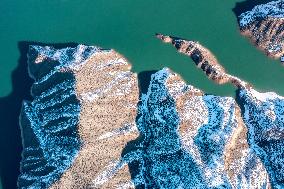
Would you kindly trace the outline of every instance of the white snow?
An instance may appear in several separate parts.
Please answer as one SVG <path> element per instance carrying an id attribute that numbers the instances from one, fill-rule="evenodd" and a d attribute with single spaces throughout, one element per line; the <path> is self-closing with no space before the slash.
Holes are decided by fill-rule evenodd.
<path id="1" fill-rule="evenodd" d="M 279 0 L 277 1 L 273 1 L 266 4 L 263 4 L 255 6 L 251 11 L 246 11 L 248 12 L 243 13 L 239 16 L 240 20 L 239 22 L 241 27 L 245 27 L 246 26 L 252 22 L 256 20 L 256 18 L 264 18 L 268 17 L 279 18 L 284 18 L 284 2 L 283 0 Z M 283 2 L 283 6 L 282 4 Z"/>
<path id="2" fill-rule="evenodd" d="M 92 181 L 92 185 L 91 187 L 97 188 L 99 187 L 113 177 L 115 173 L 125 165 L 125 164 L 119 161 L 112 161 L 114 162 L 109 162 L 109 163 L 103 170 L 105 171 L 103 171 L 97 175 L 95 179 Z"/>

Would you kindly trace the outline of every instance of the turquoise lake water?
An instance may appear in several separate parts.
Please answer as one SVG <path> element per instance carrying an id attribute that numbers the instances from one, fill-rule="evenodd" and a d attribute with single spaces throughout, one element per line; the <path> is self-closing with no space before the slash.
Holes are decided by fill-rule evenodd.
<path id="1" fill-rule="evenodd" d="M 189 58 L 177 53 L 173 46 L 162 43 L 153 36 L 157 32 L 198 41 L 211 50 L 229 73 L 237 76 L 249 82 L 260 91 L 274 91 L 284 96 L 284 68 L 279 61 L 269 59 L 246 39 L 239 34 L 236 16 L 232 10 L 239 1 L 235 0 L 222 1 L 218 0 L 166 0 L 114 0 L 110 1 L 102 0 L 50 0 L 46 1 L 28 0 L 23 1 L 17 0 L 0 0 L 0 39 L 1 43 L 0 52 L 0 98 L 5 102 L 0 108 L 4 112 L 1 121 L 3 125 L 1 131 L 5 136 L 1 137 L 1 156 L 8 156 L 1 159 L 3 165 L 15 164 L 11 170 L 12 173 L 6 174 L 8 168 L 1 169 L 2 184 L 7 186 L 13 182 L 18 168 L 17 162 L 20 158 L 20 138 L 19 129 L 16 123 L 22 98 L 18 96 L 17 101 L 11 102 L 19 94 L 24 91 L 17 90 L 12 84 L 12 72 L 17 68 L 20 55 L 18 45 L 27 42 L 58 43 L 74 42 L 100 46 L 104 48 L 113 48 L 126 57 L 133 64 L 133 71 L 137 72 L 155 70 L 168 67 L 180 74 L 186 81 L 208 93 L 234 96 L 235 90 L 231 85 L 217 85 L 207 79 L 205 75 L 197 69 Z M 18 85 L 26 83 L 25 79 L 17 78 Z M 12 179 L 7 182 L 7 178 Z M 16 136 L 13 131 L 17 132 Z"/>

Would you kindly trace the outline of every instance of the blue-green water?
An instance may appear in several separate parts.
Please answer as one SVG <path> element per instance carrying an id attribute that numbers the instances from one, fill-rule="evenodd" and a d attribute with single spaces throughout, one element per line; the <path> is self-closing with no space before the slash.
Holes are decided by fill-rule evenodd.
<path id="1" fill-rule="evenodd" d="M 127 57 L 133 65 L 133 70 L 137 71 L 157 69 L 167 66 L 179 73 L 190 83 L 210 93 L 223 94 L 233 94 L 231 86 L 216 86 L 191 64 L 187 57 L 178 55 L 172 47 L 166 46 L 153 37 L 158 32 L 179 36 L 185 38 L 197 40 L 212 50 L 220 61 L 228 71 L 250 82 L 257 88 L 261 90 L 273 90 L 284 95 L 284 86 L 279 83 L 284 80 L 283 68 L 278 62 L 269 59 L 250 44 L 248 40 L 239 35 L 236 18 L 231 9 L 235 7 L 236 0 L 228 0 L 224 3 L 217 0 L 204 1 L 194 0 L 189 1 L 185 0 L 170 0 L 166 1 L 158 0 L 117 0 L 113 1 L 97 0 L 54 0 L 44 1 L 28 0 L 24 1 L 14 0 L 1 0 L 0 13 L 1 39 L 0 74 L 1 85 L 0 96 L 8 95 L 12 91 L 11 80 L 11 71 L 16 68 L 19 55 L 17 45 L 18 41 L 32 41 L 53 43 L 64 42 L 75 42 L 101 46 L 105 48 L 113 48 Z"/>
<path id="2" fill-rule="evenodd" d="M 149 70 L 156 70 L 166 66 L 172 68 L 175 72 L 180 73 L 187 82 L 207 92 L 222 95 L 234 95 L 234 88 L 229 85 L 219 86 L 208 80 L 204 74 L 194 66 L 189 58 L 181 55 L 170 45 L 165 45 L 153 36 L 157 32 L 199 41 L 211 50 L 229 73 L 237 76 L 253 84 L 259 91 L 274 91 L 284 96 L 284 67 L 277 61 L 269 59 L 261 52 L 252 46 L 249 41 L 239 34 L 237 20 L 232 10 L 238 0 L 228 0 L 224 1 L 216 0 L 166 0 L 86 0 L 82 1 L 76 0 L 50 0 L 46 1 L 30 0 L 0 0 L 0 39 L 1 43 L 0 52 L 0 93 L 1 133 L 1 155 L 6 157 L 1 159 L 1 165 L 5 165 L 5 169 L 1 169 L 2 184 L 6 186 L 15 180 L 15 176 L 18 168 L 18 161 L 20 157 L 20 137 L 17 119 L 22 99 L 28 91 L 22 91 L 18 86 L 25 85 L 26 79 L 12 77 L 12 72 L 16 67 L 25 68 L 26 65 L 18 65 L 20 56 L 18 45 L 27 42 L 59 43 L 72 42 L 96 45 L 106 48 L 113 48 L 127 57 L 133 65 L 133 71 L 138 72 Z M 6 174 L 10 163 L 12 173 Z M 25 70 L 19 72 L 25 74 Z M 13 88 L 12 79 L 15 83 Z"/>

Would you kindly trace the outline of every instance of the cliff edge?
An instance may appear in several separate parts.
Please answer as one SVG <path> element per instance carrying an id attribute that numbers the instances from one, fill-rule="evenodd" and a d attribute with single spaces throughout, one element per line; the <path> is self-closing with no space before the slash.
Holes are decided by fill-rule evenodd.
<path id="1" fill-rule="evenodd" d="M 24 102 L 20 119 L 24 149 L 22 154 L 21 171 L 18 182 L 19 188 L 86 188 L 91 186 L 103 185 L 105 177 L 99 177 L 101 171 L 107 168 L 111 170 L 121 166 L 120 158 L 121 152 L 127 141 L 136 137 L 137 133 L 134 128 L 138 95 L 137 75 L 130 72 L 131 66 L 124 57 L 112 50 L 105 50 L 92 46 L 79 45 L 75 48 L 54 49 L 53 47 L 31 46 L 29 52 L 29 74 L 35 81 L 31 89 L 31 93 L 34 98 L 32 102 Z M 113 180 L 107 184 L 113 186 L 131 178 L 126 168 L 115 175 Z"/>
<path id="2" fill-rule="evenodd" d="M 220 84 L 231 82 L 237 89 L 237 97 L 238 106 L 243 110 L 242 115 L 237 119 L 242 119 L 248 132 L 247 134 L 248 138 L 246 139 L 251 149 L 263 163 L 268 173 L 270 180 L 266 182 L 272 184 L 272 187 L 279 188 L 284 188 L 284 178 L 283 174 L 284 170 L 284 158 L 282 150 L 282 146 L 284 145 L 283 129 L 284 123 L 284 97 L 280 96 L 273 92 L 261 93 L 255 90 L 253 86 L 235 76 L 228 74 L 222 66 L 218 62 L 213 54 L 208 50 L 197 42 L 187 40 L 175 37 L 160 34 L 156 34 L 156 37 L 164 42 L 173 44 L 178 51 L 190 57 L 198 67 L 202 69 L 209 78 Z M 248 188 L 259 188 L 255 186 L 251 186 Z M 241 184 L 242 188 L 245 185 Z"/>
<path id="3" fill-rule="evenodd" d="M 53 47 L 31 46 L 28 56 L 29 75 L 35 80 L 31 90 L 33 101 L 23 103 L 20 121 L 24 149 L 22 154 L 21 171 L 18 181 L 19 188 L 148 188 L 278 188 L 284 187 L 284 160 L 282 147 L 284 143 L 284 98 L 274 93 L 259 93 L 248 83 L 226 72 L 212 52 L 197 42 L 160 34 L 156 36 L 163 41 L 174 45 L 178 51 L 190 57 L 199 68 L 211 79 L 219 84 L 232 83 L 238 90 L 237 99 L 206 94 L 196 87 L 186 84 L 179 75 L 166 68 L 152 74 L 146 90 L 142 91 L 139 85 L 137 74 L 130 71 L 131 65 L 123 56 L 113 50 L 107 50 L 92 46 L 79 45 L 74 48 L 54 49 Z M 146 79 L 140 78 L 142 82 Z"/>
<path id="4" fill-rule="evenodd" d="M 281 61 L 284 62 L 284 32 L 283 28 L 284 22 L 284 0 L 279 0 L 277 1 L 272 1 L 266 4 L 261 4 L 254 7 L 253 9 L 238 15 L 239 25 L 241 34 L 249 38 L 256 47 L 263 51 L 268 56 L 277 59 L 281 58 Z"/>

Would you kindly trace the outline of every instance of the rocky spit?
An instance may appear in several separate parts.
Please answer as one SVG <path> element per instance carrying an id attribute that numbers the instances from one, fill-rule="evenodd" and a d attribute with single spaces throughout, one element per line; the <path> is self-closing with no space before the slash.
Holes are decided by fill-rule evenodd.
<path id="1" fill-rule="evenodd" d="M 243 13 L 238 16 L 239 23 L 241 34 L 248 37 L 258 48 L 266 53 L 270 57 L 278 59 L 282 56 L 281 61 L 284 61 L 284 4 L 284 0 L 280 0 L 276 1 L 272 1 L 266 4 L 261 4 L 256 6 L 251 10 Z"/>
<path id="2" fill-rule="evenodd" d="M 21 171 L 18 182 L 19 188 L 149 188 L 205 188 L 284 188 L 284 158 L 282 150 L 284 143 L 284 98 L 274 93 L 259 93 L 250 85 L 238 78 L 227 73 L 210 51 L 197 42 L 159 34 L 157 37 L 174 45 L 178 51 L 190 56 L 198 67 L 202 69 L 209 78 L 220 84 L 228 82 L 237 87 L 237 99 L 206 94 L 194 86 L 186 84 L 179 75 L 166 68 L 152 74 L 148 88 L 145 93 L 140 89 L 137 74 L 130 72 L 131 66 L 125 58 L 113 50 L 107 50 L 96 47 L 80 45 L 74 48 L 55 49 L 51 47 L 31 46 L 28 56 L 29 74 L 35 81 L 31 90 L 34 100 L 23 104 L 20 120 L 24 149 L 22 154 Z"/>
<path id="3" fill-rule="evenodd" d="M 190 57 L 194 62 L 198 68 L 202 69 L 202 70 L 207 76 L 209 78 L 215 82 L 219 84 L 231 83 L 235 86 L 239 88 L 246 88 L 250 87 L 249 84 L 243 81 L 238 78 L 227 73 L 226 72 L 225 70 L 219 63 L 212 52 L 200 44 L 196 41 L 191 41 L 179 38 L 178 37 L 168 36 L 161 34 L 156 34 L 156 37 L 166 43 L 170 43 L 175 46 L 178 51 L 179 52 L 185 55 Z"/>

